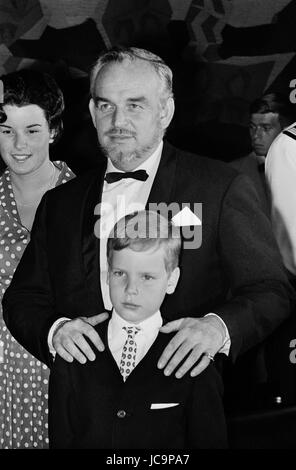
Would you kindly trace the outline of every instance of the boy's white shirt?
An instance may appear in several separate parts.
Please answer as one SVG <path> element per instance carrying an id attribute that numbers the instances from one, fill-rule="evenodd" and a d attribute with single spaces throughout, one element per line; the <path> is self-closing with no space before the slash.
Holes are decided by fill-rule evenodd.
<path id="1" fill-rule="evenodd" d="M 136 365 L 142 360 L 154 342 L 163 323 L 160 311 L 158 311 L 146 319 L 141 322 L 136 324 L 134 323 L 128 322 L 119 316 L 115 310 L 113 309 L 111 318 L 109 322 L 107 335 L 109 348 L 119 368 L 124 345 L 127 339 L 127 332 L 122 328 L 126 326 L 136 326 L 140 329 L 134 339 L 137 345 L 136 361 Z"/>

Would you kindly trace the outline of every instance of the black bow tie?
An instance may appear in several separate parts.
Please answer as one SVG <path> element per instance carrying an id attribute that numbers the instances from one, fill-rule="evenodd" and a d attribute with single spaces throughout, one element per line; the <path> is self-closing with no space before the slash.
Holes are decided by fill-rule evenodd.
<path id="1" fill-rule="evenodd" d="M 130 178 L 142 181 L 146 181 L 148 177 L 149 176 L 145 170 L 135 170 L 137 171 L 129 172 L 110 172 L 105 175 L 105 179 L 108 184 L 111 184 L 118 181 L 122 179 Z"/>

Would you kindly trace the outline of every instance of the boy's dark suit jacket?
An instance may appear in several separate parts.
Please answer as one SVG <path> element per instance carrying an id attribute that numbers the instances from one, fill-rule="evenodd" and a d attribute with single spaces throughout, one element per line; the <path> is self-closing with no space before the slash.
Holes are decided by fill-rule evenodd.
<path id="1" fill-rule="evenodd" d="M 105 449 L 144 448 L 148 449 L 209 448 L 225 448 L 227 443 L 226 430 L 222 401 L 223 385 L 220 377 L 213 364 L 196 378 L 191 378 L 188 374 L 180 380 L 172 376 L 166 377 L 157 367 L 158 358 L 172 336 L 160 333 L 146 355 L 124 382 L 117 365 L 108 347 L 103 352 L 98 354 L 95 361 L 82 365 L 76 361 L 69 363 L 57 356 L 50 375 L 49 402 L 49 429 L 50 447 L 55 448 L 98 448 Z M 95 327 L 107 345 L 107 321 Z M 150 409 L 151 404 L 168 404 L 178 402 L 177 406 L 161 409 Z"/>
<path id="2" fill-rule="evenodd" d="M 162 313 L 169 320 L 187 316 L 198 317 L 210 312 L 218 313 L 228 326 L 232 344 L 231 353 L 233 358 L 259 341 L 268 334 L 289 315 L 292 292 L 283 270 L 279 253 L 271 231 L 269 220 L 260 209 L 256 192 L 248 179 L 223 163 L 186 153 L 165 144 L 159 167 L 147 203 L 203 203 L 202 245 L 199 249 L 183 250 L 181 256 L 181 276 L 175 293 L 167 296 L 162 306 Z M 12 334 L 27 350 L 47 364 L 52 362 L 47 343 L 48 332 L 54 321 L 61 316 L 73 318 L 82 315 L 91 316 L 104 310 L 100 288 L 99 265 L 99 239 L 94 236 L 94 225 L 98 217 L 94 215 L 94 207 L 100 202 L 106 164 L 104 160 L 101 169 L 84 175 L 45 194 L 37 212 L 31 238 L 3 300 L 4 318 Z M 228 298 L 229 288 L 232 292 L 232 297 Z"/>

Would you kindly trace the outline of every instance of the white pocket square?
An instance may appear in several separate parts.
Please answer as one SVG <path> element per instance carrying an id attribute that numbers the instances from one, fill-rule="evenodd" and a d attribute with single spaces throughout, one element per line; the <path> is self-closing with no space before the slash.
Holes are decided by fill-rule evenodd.
<path id="1" fill-rule="evenodd" d="M 202 225 L 202 223 L 198 216 L 191 211 L 188 206 L 186 206 L 178 213 L 172 218 L 172 221 L 175 226 L 180 226 L 178 227 L 185 226 L 198 226 Z"/>
<path id="2" fill-rule="evenodd" d="M 174 407 L 179 405 L 179 403 L 152 403 L 150 407 L 150 409 L 161 409 Z"/>

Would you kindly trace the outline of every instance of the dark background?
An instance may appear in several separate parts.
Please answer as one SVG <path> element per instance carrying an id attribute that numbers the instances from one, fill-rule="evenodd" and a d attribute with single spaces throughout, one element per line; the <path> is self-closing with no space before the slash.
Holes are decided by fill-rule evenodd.
<path id="1" fill-rule="evenodd" d="M 248 107 L 252 101 L 266 91 L 280 91 L 288 96 L 291 92 L 290 81 L 296 77 L 295 63 L 296 31 L 295 25 L 296 11 L 296 0 L 65 0 L 0 0 L 0 74 L 28 67 L 46 71 L 54 75 L 65 95 L 64 134 L 60 142 L 51 149 L 51 159 L 64 159 L 77 174 L 96 166 L 99 156 L 96 135 L 91 123 L 88 110 L 88 72 L 100 52 L 107 47 L 118 44 L 144 47 L 160 55 L 173 68 L 176 105 L 175 117 L 167 134 L 167 139 L 179 147 L 214 158 L 229 161 L 248 153 L 250 149 L 248 130 Z"/>

